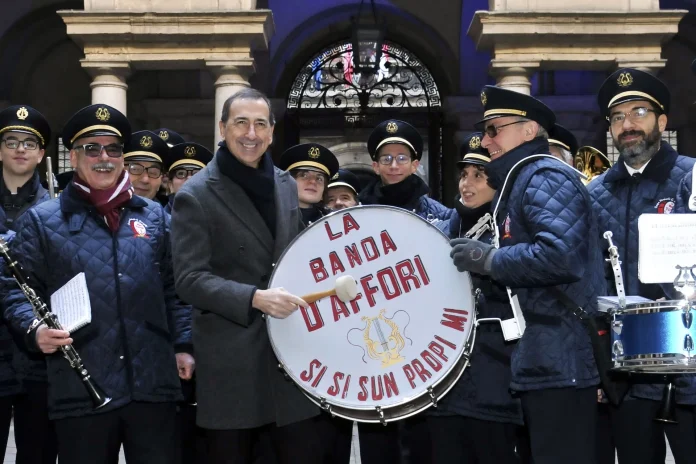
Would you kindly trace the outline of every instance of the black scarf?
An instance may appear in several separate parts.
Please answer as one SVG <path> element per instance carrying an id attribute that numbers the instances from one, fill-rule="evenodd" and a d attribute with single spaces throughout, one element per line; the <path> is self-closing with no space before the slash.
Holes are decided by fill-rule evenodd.
<path id="1" fill-rule="evenodd" d="M 253 168 L 242 163 L 229 151 L 224 141 L 221 141 L 215 157 L 220 170 L 223 174 L 241 187 L 250 199 L 263 219 L 272 235 L 275 239 L 276 226 L 275 183 L 274 167 L 272 159 L 269 153 L 265 153 L 261 158 L 258 168 Z"/>
<path id="2" fill-rule="evenodd" d="M 2 175 L 0 175 L 0 192 L 2 204 L 1 205 L 5 211 L 6 217 L 6 222 L 9 224 L 15 220 L 20 211 L 25 205 L 30 204 L 35 200 L 40 184 L 39 172 L 35 170 L 31 178 L 23 185 L 19 187 L 16 194 L 12 194 L 6 186 Z"/>
<path id="3" fill-rule="evenodd" d="M 457 213 L 456 215 L 452 215 L 450 226 L 450 233 L 453 238 L 458 237 L 463 237 L 478 221 L 482 217 L 487 213 L 490 212 L 491 206 L 491 202 L 486 203 L 476 208 L 469 208 L 462 204 L 460 200 L 460 195 L 458 194 L 455 198 L 455 209 Z"/>
<path id="4" fill-rule="evenodd" d="M 494 189 L 500 191 L 507 175 L 514 165 L 518 162 L 530 156 L 540 154 L 549 154 L 549 147 L 548 140 L 542 137 L 538 137 L 530 141 L 522 144 L 500 157 L 488 163 L 485 168 L 485 171 L 488 176 L 488 184 Z"/>
<path id="5" fill-rule="evenodd" d="M 312 223 L 316 222 L 328 213 L 324 208 L 318 205 L 312 205 L 307 208 L 300 208 L 303 220 L 304 225 L 308 226 Z"/>
<path id="6" fill-rule="evenodd" d="M 398 183 L 389 185 L 382 185 L 380 178 L 369 185 L 361 192 L 360 199 L 362 204 L 373 204 L 394 206 L 403 208 L 409 210 L 413 210 L 418 206 L 418 202 L 421 197 L 429 193 L 429 188 L 419 176 L 412 174 L 402 181 Z"/>

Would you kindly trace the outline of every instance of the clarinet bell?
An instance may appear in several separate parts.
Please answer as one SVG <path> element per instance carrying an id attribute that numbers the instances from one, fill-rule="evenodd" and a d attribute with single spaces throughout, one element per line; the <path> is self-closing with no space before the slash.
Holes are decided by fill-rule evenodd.
<path id="1" fill-rule="evenodd" d="M 654 420 L 659 422 L 666 423 L 677 424 L 678 422 L 676 416 L 675 388 L 674 383 L 670 382 L 665 385 L 664 389 L 662 401 L 657 415 Z"/>

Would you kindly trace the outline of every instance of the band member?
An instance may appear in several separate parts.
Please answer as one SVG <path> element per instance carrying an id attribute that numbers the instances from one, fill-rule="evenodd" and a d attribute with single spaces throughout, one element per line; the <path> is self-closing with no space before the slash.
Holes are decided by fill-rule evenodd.
<path id="1" fill-rule="evenodd" d="M 526 329 L 512 354 L 512 379 L 510 387 L 520 398 L 525 421 L 529 428 L 532 457 L 534 464 L 593 463 L 595 459 L 596 392 L 599 379 L 589 335 L 579 317 L 574 314 L 579 306 L 590 315 L 597 312 L 597 295 L 604 291 L 603 268 L 589 194 L 574 170 L 561 163 L 545 158 L 534 159 L 530 156 L 549 153 L 547 135 L 555 120 L 553 112 L 541 102 L 527 95 L 487 85 L 480 94 L 484 108 L 482 145 L 491 155 L 492 160 L 486 167 L 489 184 L 498 191 L 494 203 L 501 199 L 496 219 L 501 248 L 464 238 L 453 240 L 452 256 L 457 269 L 491 277 L 494 282 L 514 289 L 526 322 Z M 507 180 L 506 192 L 500 191 Z"/>
<path id="2" fill-rule="evenodd" d="M 279 163 L 279 168 L 290 173 L 297 183 L 299 202 L 304 224 L 308 226 L 330 212 L 323 204 L 323 200 L 328 180 L 338 172 L 339 162 L 330 150 L 316 143 L 308 143 L 294 146 L 286 150 L 281 156 Z"/>
<path id="3" fill-rule="evenodd" d="M 170 214 L 172 208 L 175 195 L 186 182 L 203 168 L 213 159 L 213 155 L 208 149 L 201 145 L 193 142 L 184 142 L 170 148 L 168 155 L 165 159 L 164 169 L 167 174 L 165 177 L 169 178 L 170 193 L 165 210 Z"/>
<path id="4" fill-rule="evenodd" d="M 471 364 L 465 371 L 450 392 L 438 403 L 437 408 L 428 408 L 428 425 L 430 429 L 433 448 L 433 463 L 517 464 L 519 460 L 515 452 L 518 429 L 522 424 L 522 412 L 519 400 L 512 397 L 509 391 L 511 378 L 510 359 L 515 343 L 505 342 L 500 324 L 496 322 L 478 324 L 476 331 L 476 339 L 471 356 Z M 438 227 L 452 239 L 463 237 L 490 210 L 495 191 L 488 184 L 485 169 L 490 160 L 490 155 L 481 145 L 482 133 L 473 133 L 468 136 L 462 147 L 462 158 L 457 163 L 460 170 L 459 193 L 455 199 L 455 210 L 449 220 L 438 223 Z M 477 318 L 493 318 L 508 319 L 512 314 L 506 290 L 487 277 L 473 275 L 474 288 L 485 289 L 486 296 L 477 303 Z M 492 237 L 489 232 L 480 237 L 481 242 L 490 243 Z"/>
<path id="5" fill-rule="evenodd" d="M 330 180 L 327 188 L 326 199 L 326 205 L 330 210 L 335 211 L 359 205 L 360 182 L 358 177 L 349 170 L 339 169 L 337 173 Z"/>
<path id="6" fill-rule="evenodd" d="M 554 124 L 549 133 L 549 137 L 548 142 L 551 155 L 556 157 L 563 161 L 570 166 L 574 166 L 574 157 L 578 150 L 578 143 L 576 137 L 566 128 L 558 124 Z"/>
<path id="7" fill-rule="evenodd" d="M 224 141 L 209 164 L 177 192 L 172 213 L 173 251 L 177 291 L 182 298 L 194 306 L 194 344 L 197 360 L 197 424 L 206 429 L 210 461 L 219 464 L 252 462 L 254 446 L 267 433 L 280 463 L 322 463 L 324 446 L 317 427 L 319 411 L 279 369 L 266 329 L 265 316 L 285 318 L 307 302 L 281 288 L 267 288 L 273 265 L 302 226 L 295 180 L 288 173 L 275 168 L 268 149 L 272 141 L 275 123 L 269 99 L 262 92 L 246 88 L 229 97 L 223 106 L 219 128 Z"/>
<path id="8" fill-rule="evenodd" d="M 176 401 L 182 399 L 178 377 L 190 378 L 195 364 L 191 354 L 190 307 L 182 305 L 175 297 L 169 246 L 169 217 L 158 204 L 134 195 L 127 171 L 123 170 L 123 140 L 130 140 L 130 126 L 125 116 L 109 105 L 97 104 L 79 110 L 64 126 L 62 137 L 75 171 L 72 181 L 58 199 L 37 205 L 20 218 L 12 249 L 34 290 L 41 299 L 49 302 L 52 294 L 81 272 L 85 274 L 91 309 L 91 323 L 73 333 L 49 328 L 35 318 L 31 305 L 20 288 L 14 284 L 4 298 L 5 317 L 18 334 L 23 334 L 30 348 L 46 354 L 49 388 L 49 415 L 56 422 L 61 464 L 104 463 L 117 461 L 121 444 L 129 463 L 178 463 L 179 452 L 172 446 L 176 432 Z M 58 350 L 61 346 L 74 344 L 93 380 L 112 399 L 97 412 L 81 380 Z"/>
<path id="9" fill-rule="evenodd" d="M 130 139 L 126 141 L 124 149 L 124 157 L 125 168 L 128 172 L 135 194 L 150 200 L 154 200 L 161 186 L 163 174 L 163 160 L 168 156 L 169 148 L 167 144 L 153 132 L 147 131 L 133 132 Z"/>
<path id="10" fill-rule="evenodd" d="M 184 138 L 178 133 L 167 128 L 160 128 L 151 132 L 158 134 L 161 139 L 165 141 L 170 149 L 176 145 L 181 144 L 186 142 Z M 162 178 L 162 183 L 156 195 L 156 199 L 164 206 L 168 205 L 169 198 L 168 197 L 171 193 L 170 179 L 165 174 Z"/>
<path id="11" fill-rule="evenodd" d="M 429 189 L 423 180 L 415 174 L 419 166 L 423 151 L 423 139 L 415 128 L 406 122 L 395 120 L 387 120 L 378 125 L 371 134 L 368 141 L 368 150 L 373 162 L 373 170 L 380 177 L 372 183 L 366 186 L 360 194 L 360 200 L 363 205 L 375 204 L 395 206 L 413 211 L 422 218 L 430 220 L 435 219 L 443 220 L 449 217 L 452 211 L 435 200 L 428 197 Z"/>
<path id="12" fill-rule="evenodd" d="M 598 94 L 598 102 L 609 123 L 609 129 L 615 146 L 620 154 L 619 160 L 607 171 L 588 185 L 599 224 L 599 232 L 612 231 L 614 243 L 619 251 L 626 295 L 638 295 L 649 299 L 670 298 L 674 291 L 667 286 L 642 284 L 638 278 L 638 218 L 645 213 L 671 213 L 674 208 L 679 182 L 693 167 L 694 159 L 681 156 L 660 136 L 667 126 L 670 100 L 669 90 L 660 80 L 649 74 L 635 69 L 626 68 L 616 71 L 602 85 Z M 677 424 L 664 424 L 654 420 L 662 398 L 664 385 L 640 383 L 633 386 L 621 406 L 611 410 L 612 429 L 619 462 L 632 464 L 665 462 L 665 432 L 677 463 L 692 462 L 696 453 L 696 432 L 694 428 L 694 405 L 696 401 L 696 382 L 690 377 L 683 377 L 676 382 Z M 607 288 L 616 291 L 613 276 Z"/>
<path id="13" fill-rule="evenodd" d="M 48 417 L 46 366 L 42 355 L 28 352 L 21 336 L 16 336 L 14 343 L 7 328 L 4 324 L 0 330 L 1 371 L 6 372 L 7 380 L 0 389 L 6 395 L 0 403 L 0 441 L 4 435 L 6 444 L 11 420 L 14 413 L 14 432 L 17 451 L 16 463 L 55 463 L 57 452 L 57 443 L 54 426 Z M 51 136 L 51 132 L 48 122 L 40 112 L 28 105 L 14 105 L 0 112 L 0 155 L 2 162 L 2 175 L 0 188 L 3 229 L 15 229 L 17 220 L 30 208 L 50 199 L 49 192 L 42 187 L 37 168 L 43 157 Z M 19 393 L 20 383 L 23 389 Z"/>
<path id="14" fill-rule="evenodd" d="M 361 203 L 366 205 L 375 204 L 395 206 L 412 211 L 422 218 L 430 221 L 448 219 L 453 212 L 436 201 L 428 197 L 429 189 L 423 180 L 415 174 L 419 165 L 423 150 L 423 140 L 417 130 L 408 123 L 397 120 L 387 120 L 378 125 L 371 134 L 368 140 L 368 150 L 373 162 L 373 170 L 380 177 L 362 190 L 359 197 Z M 379 424 L 358 423 L 361 459 L 364 464 L 371 464 L 379 462 L 399 462 L 402 453 L 401 442 L 405 443 L 405 453 L 409 455 L 409 463 L 428 464 L 431 459 L 431 445 L 425 415 L 420 415 L 395 423 L 389 423 L 386 427 Z"/>

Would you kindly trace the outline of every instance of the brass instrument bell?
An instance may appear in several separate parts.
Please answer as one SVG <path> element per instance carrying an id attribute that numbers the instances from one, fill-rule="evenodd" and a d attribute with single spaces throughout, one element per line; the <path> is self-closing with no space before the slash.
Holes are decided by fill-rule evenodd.
<path id="1" fill-rule="evenodd" d="M 586 185 L 595 178 L 611 168 L 612 163 L 605 154 L 593 147 L 589 146 L 584 146 L 579 148 L 574 158 L 574 164 L 576 169 L 584 174 L 588 178 L 583 180 Z"/>

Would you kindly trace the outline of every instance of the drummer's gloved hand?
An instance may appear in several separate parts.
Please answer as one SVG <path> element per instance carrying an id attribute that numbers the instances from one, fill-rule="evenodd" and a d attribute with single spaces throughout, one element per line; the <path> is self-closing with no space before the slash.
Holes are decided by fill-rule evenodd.
<path id="1" fill-rule="evenodd" d="M 459 238 L 451 241 L 452 250 L 450 255 L 459 272 L 463 272 L 467 271 L 478 274 L 487 275 L 491 273 L 492 260 L 497 250 L 494 246 L 476 240 L 465 238 Z"/>

